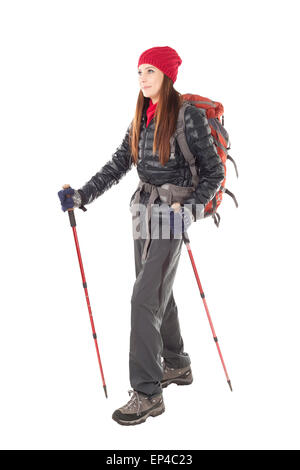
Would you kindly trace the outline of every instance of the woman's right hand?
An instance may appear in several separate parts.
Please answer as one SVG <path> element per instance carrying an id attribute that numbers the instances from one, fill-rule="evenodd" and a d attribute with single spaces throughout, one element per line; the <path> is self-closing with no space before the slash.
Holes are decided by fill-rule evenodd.
<path id="1" fill-rule="evenodd" d="M 79 193 L 75 190 L 68 184 L 64 184 L 66 185 L 63 185 L 63 190 L 62 190 L 57 193 L 61 203 L 61 207 L 64 212 L 68 210 L 72 210 L 75 207 L 79 207 L 81 204 L 81 198 Z"/>

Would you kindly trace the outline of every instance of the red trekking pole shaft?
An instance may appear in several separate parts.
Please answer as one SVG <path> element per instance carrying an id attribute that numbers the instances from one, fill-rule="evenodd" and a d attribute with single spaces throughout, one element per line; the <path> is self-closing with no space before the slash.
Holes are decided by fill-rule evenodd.
<path id="1" fill-rule="evenodd" d="M 104 391 L 106 398 L 108 398 L 107 394 L 107 390 L 105 382 L 103 370 L 98 345 L 96 332 L 89 299 L 86 280 L 82 260 L 79 245 L 76 228 L 76 222 L 74 213 L 74 209 L 68 209 L 68 213 L 71 227 L 72 227 L 75 242 L 79 263 L 85 295 L 89 314 L 92 330 L 98 360 Z"/>
<path id="2" fill-rule="evenodd" d="M 183 239 L 188 251 L 188 252 L 194 272 L 196 279 L 200 292 L 201 297 L 203 301 L 207 316 L 211 329 L 213 336 L 213 338 L 216 344 L 221 361 L 226 377 L 228 385 L 229 385 L 231 391 L 232 391 L 232 387 L 223 358 L 219 345 L 218 341 L 208 308 L 205 297 L 197 270 L 191 250 L 190 245 L 190 241 L 188 237 L 186 231 L 183 235 Z"/>

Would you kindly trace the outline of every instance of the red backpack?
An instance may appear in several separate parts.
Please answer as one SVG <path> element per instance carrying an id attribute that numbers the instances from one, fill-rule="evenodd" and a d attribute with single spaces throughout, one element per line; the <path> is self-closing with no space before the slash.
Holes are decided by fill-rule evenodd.
<path id="1" fill-rule="evenodd" d="M 190 167 L 192 175 L 192 180 L 194 188 L 198 185 L 199 177 L 195 165 L 195 159 L 188 146 L 185 135 L 184 122 L 184 113 L 186 105 L 193 105 L 198 108 L 201 108 L 205 113 L 211 129 L 211 133 L 218 153 L 222 161 L 224 168 L 225 176 L 220 188 L 215 195 L 212 200 L 205 205 L 204 213 L 204 217 L 212 216 L 217 227 L 219 226 L 220 216 L 217 210 L 222 201 L 223 193 L 229 194 L 234 201 L 237 208 L 238 204 L 234 194 L 225 187 L 226 177 L 226 167 L 227 159 L 231 160 L 234 165 L 237 178 L 238 174 L 237 166 L 234 160 L 228 153 L 230 146 L 229 136 L 224 127 L 224 109 L 222 104 L 199 95 L 185 94 L 183 96 L 184 101 L 179 112 L 176 131 L 171 139 L 171 157 L 175 152 L 175 140 L 176 138 L 183 154 Z"/>

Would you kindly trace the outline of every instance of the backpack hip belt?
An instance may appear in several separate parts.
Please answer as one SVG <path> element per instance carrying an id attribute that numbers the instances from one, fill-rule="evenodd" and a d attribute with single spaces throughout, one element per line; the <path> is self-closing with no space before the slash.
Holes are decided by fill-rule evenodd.
<path id="1" fill-rule="evenodd" d="M 158 186 L 148 183 L 144 182 L 140 180 L 136 191 L 134 197 L 132 204 L 140 204 L 140 194 L 142 190 L 150 194 L 150 196 L 146 208 L 147 236 L 145 242 L 142 256 L 142 260 L 145 261 L 150 241 L 149 225 L 151 218 L 151 208 L 154 203 L 158 197 L 164 202 L 170 205 L 176 202 L 184 203 L 184 200 L 194 191 L 194 187 L 184 187 L 168 183 Z"/>

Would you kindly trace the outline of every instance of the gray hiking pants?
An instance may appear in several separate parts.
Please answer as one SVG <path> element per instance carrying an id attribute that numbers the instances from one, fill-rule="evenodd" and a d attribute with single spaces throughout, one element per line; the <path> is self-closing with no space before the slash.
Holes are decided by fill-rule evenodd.
<path id="1" fill-rule="evenodd" d="M 173 294 L 173 284 L 180 257 L 183 241 L 182 239 L 151 239 L 146 260 L 142 262 L 142 256 L 145 238 L 134 239 L 134 246 L 136 279 L 133 289 L 131 300 L 131 327 L 129 360 L 130 382 L 133 389 L 148 395 L 160 393 L 162 389 L 160 383 L 163 376 L 163 370 L 161 359 L 163 357 L 168 367 L 180 368 L 185 367 L 191 363 L 188 353 L 183 352 L 184 346 L 181 335 L 177 308 Z"/>

